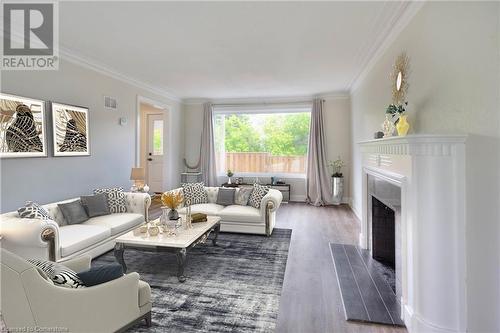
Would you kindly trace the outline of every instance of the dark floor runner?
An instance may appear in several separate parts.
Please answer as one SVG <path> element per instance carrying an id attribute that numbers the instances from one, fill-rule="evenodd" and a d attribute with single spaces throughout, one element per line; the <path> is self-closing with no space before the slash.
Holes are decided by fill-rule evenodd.
<path id="1" fill-rule="evenodd" d="M 399 326 L 404 326 L 400 314 L 400 305 L 394 292 L 389 285 L 380 274 L 373 262 L 372 257 L 363 253 L 355 246 L 351 245 L 330 243 L 331 251 L 339 284 L 346 317 L 347 320 L 377 323 Z"/>

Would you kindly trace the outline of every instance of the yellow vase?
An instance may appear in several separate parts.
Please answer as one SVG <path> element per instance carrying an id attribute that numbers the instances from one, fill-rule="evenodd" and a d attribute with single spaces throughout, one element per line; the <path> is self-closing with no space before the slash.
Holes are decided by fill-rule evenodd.
<path id="1" fill-rule="evenodd" d="M 400 136 L 406 136 L 410 127 L 410 125 L 407 120 L 407 115 L 401 115 L 397 124 L 396 125 L 396 129 L 399 137 Z"/>

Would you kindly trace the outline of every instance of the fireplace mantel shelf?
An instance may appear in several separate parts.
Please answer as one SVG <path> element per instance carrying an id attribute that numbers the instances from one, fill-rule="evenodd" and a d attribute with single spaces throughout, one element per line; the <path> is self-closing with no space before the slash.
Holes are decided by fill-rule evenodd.
<path id="1" fill-rule="evenodd" d="M 401 137 L 397 136 L 386 138 L 363 141 L 359 142 L 360 149 L 362 153 L 369 153 L 395 155 L 419 155 L 442 156 L 448 156 L 454 154 L 453 146 L 459 144 L 464 144 L 467 138 L 467 135 L 461 134 L 445 135 L 437 134 L 417 134 Z"/>

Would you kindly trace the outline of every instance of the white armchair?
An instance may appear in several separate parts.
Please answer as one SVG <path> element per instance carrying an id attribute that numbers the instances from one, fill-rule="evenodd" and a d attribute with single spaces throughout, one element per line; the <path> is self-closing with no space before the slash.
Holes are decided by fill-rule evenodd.
<path id="1" fill-rule="evenodd" d="M 1 306 L 3 318 L 7 327 L 11 330 L 35 331 L 34 328 L 61 328 L 71 332 L 114 332 L 123 330 L 143 319 L 151 326 L 151 309 L 150 288 L 148 284 L 139 280 L 138 273 L 131 273 L 109 282 L 88 288 L 74 289 L 57 286 L 42 276 L 37 269 L 25 260 L 6 250 L 1 249 Z M 63 263 L 68 267 L 78 272 L 88 269 L 90 265 L 91 256 L 84 256 L 69 260 Z"/>

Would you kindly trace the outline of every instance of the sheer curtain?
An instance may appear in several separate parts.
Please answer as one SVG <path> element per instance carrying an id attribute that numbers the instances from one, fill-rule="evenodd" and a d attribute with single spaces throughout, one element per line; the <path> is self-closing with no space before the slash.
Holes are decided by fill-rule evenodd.
<path id="1" fill-rule="evenodd" d="M 217 186 L 216 166 L 215 151 L 214 134 L 214 130 L 213 107 L 211 103 L 204 103 L 203 127 L 201 140 L 200 153 L 200 165 L 202 176 L 203 181 L 206 186 Z"/>
<path id="2" fill-rule="evenodd" d="M 308 149 L 306 180 L 306 202 L 315 206 L 322 206 L 331 202 L 332 195 L 331 191 L 330 176 L 328 172 L 325 145 L 326 144 L 323 123 L 323 99 L 314 99 L 312 108 Z"/>

